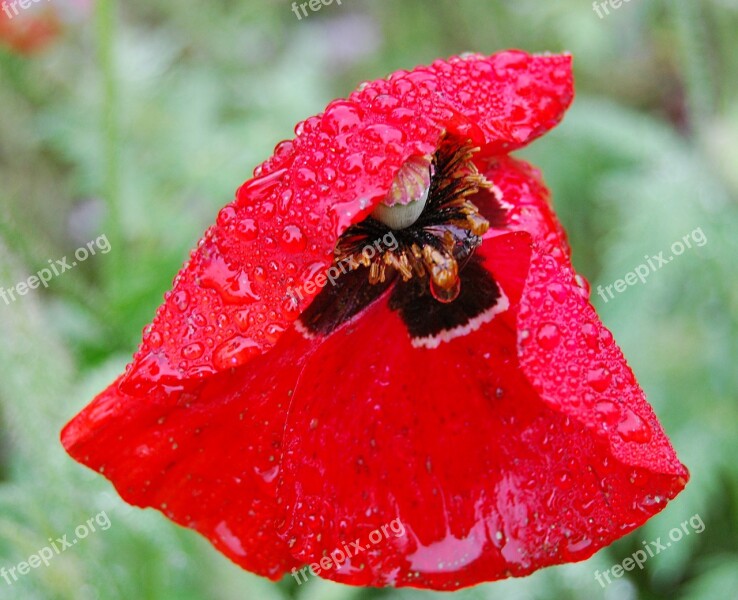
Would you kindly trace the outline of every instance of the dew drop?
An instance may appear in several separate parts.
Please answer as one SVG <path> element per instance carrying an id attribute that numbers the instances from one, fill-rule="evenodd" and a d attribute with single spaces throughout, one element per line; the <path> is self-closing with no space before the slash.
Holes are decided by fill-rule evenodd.
<path id="1" fill-rule="evenodd" d="M 364 134 L 368 140 L 385 144 L 395 142 L 399 143 L 404 141 L 405 134 L 400 130 L 389 125 L 380 124 L 376 124 L 368 127 L 364 130 Z"/>
<path id="2" fill-rule="evenodd" d="M 287 214 L 289 207 L 293 197 L 293 193 L 291 189 L 285 189 L 280 195 L 279 200 L 278 209 L 281 214 Z"/>
<path id="3" fill-rule="evenodd" d="M 610 331 L 603 327 L 600 331 L 600 340 L 605 348 L 609 346 L 613 343 L 613 336 Z"/>
<path id="4" fill-rule="evenodd" d="M 336 101 L 329 105 L 323 115 L 321 124 L 323 131 L 333 136 L 343 134 L 350 130 L 355 128 L 361 123 L 362 117 L 362 113 L 358 106 L 351 102 L 343 101 Z"/>
<path id="5" fill-rule="evenodd" d="M 253 270 L 254 281 L 261 284 L 265 283 L 267 280 L 266 273 L 265 269 L 261 266 L 256 266 Z"/>
<path id="6" fill-rule="evenodd" d="M 277 323 L 270 323 L 265 329 L 265 338 L 269 343 L 274 344 L 276 343 L 281 335 L 284 331 L 285 327 Z"/>
<path id="7" fill-rule="evenodd" d="M 236 234 L 242 239 L 246 241 L 252 241 L 256 239 L 258 235 L 258 223 L 253 219 L 247 218 L 239 221 L 236 227 Z"/>
<path id="8" fill-rule="evenodd" d="M 611 380 L 611 374 L 604 366 L 599 368 L 591 369 L 587 375 L 586 381 L 595 391 L 602 392 L 609 387 Z"/>
<path id="9" fill-rule="evenodd" d="M 250 311 L 246 309 L 238 310 L 234 315 L 234 321 L 239 330 L 246 331 L 252 323 L 253 319 L 251 319 L 250 315 Z"/>
<path id="10" fill-rule="evenodd" d="M 430 292 L 434 299 L 442 303 L 447 304 L 452 302 L 459 296 L 461 284 L 460 279 L 457 279 L 453 287 L 449 289 L 442 288 L 435 283 L 431 277 L 430 282 Z"/>
<path id="11" fill-rule="evenodd" d="M 348 173 L 358 173 L 362 171 L 364 167 L 363 154 L 361 153 L 354 153 L 347 156 L 344 160 L 344 170 Z"/>
<path id="12" fill-rule="evenodd" d="M 243 206 L 254 204 L 267 199 L 271 194 L 282 178 L 286 174 L 286 169 L 278 169 L 272 173 L 260 177 L 256 177 L 243 184 L 238 190 L 236 195 L 238 203 Z"/>
<path id="13" fill-rule="evenodd" d="M 608 401 L 601 401 L 596 404 L 595 411 L 600 414 L 606 424 L 610 426 L 615 426 L 621 418 L 621 411 L 615 403 Z"/>
<path id="14" fill-rule="evenodd" d="M 276 166 L 282 167 L 287 166 L 290 162 L 290 160 L 294 154 L 294 143 L 288 139 L 277 144 L 274 149 L 274 161 Z"/>
<path id="15" fill-rule="evenodd" d="M 281 306 L 284 317 L 290 321 L 296 319 L 299 315 L 299 303 L 296 297 L 291 297 L 284 301 Z"/>
<path id="16" fill-rule="evenodd" d="M 313 170 L 306 167 L 298 169 L 296 176 L 296 180 L 298 184 L 304 187 L 307 187 L 315 183 L 317 179 L 315 172 Z"/>
<path id="17" fill-rule="evenodd" d="M 241 365 L 261 352 L 261 348 L 258 343 L 251 339 L 241 336 L 236 336 L 217 347 L 213 356 L 213 360 L 215 365 L 219 370 L 223 370 Z"/>
<path id="18" fill-rule="evenodd" d="M 200 280 L 202 287 L 215 290 L 226 303 L 234 303 L 254 302 L 260 300 L 260 296 L 254 291 L 252 282 L 248 274 L 241 269 L 230 267 L 223 258 L 216 255 L 204 264 Z"/>
<path id="19" fill-rule="evenodd" d="M 562 303 L 566 300 L 567 296 L 567 288 L 563 285 L 557 282 L 555 282 L 548 286 L 548 292 L 553 299 L 558 303 Z"/>
<path id="20" fill-rule="evenodd" d="M 182 312 L 186 311 L 189 305 L 189 300 L 190 300 L 188 292 L 184 290 L 180 290 L 175 293 L 173 298 L 174 302 L 178 309 Z"/>
<path id="21" fill-rule="evenodd" d="M 158 332 L 154 331 L 148 336 L 147 340 L 150 347 L 154 349 L 161 347 L 162 343 L 162 336 Z"/>
<path id="22" fill-rule="evenodd" d="M 302 230 L 296 225 L 288 225 L 283 229 L 280 241 L 283 249 L 289 252 L 300 252 L 304 250 L 307 244 L 307 240 Z"/>
<path id="23" fill-rule="evenodd" d="M 182 357 L 188 360 L 194 360 L 200 358 L 203 354 L 205 349 L 203 345 L 199 342 L 195 342 L 184 347 L 181 352 Z"/>
<path id="24" fill-rule="evenodd" d="M 540 346 L 545 350 L 551 350 L 559 344 L 560 340 L 560 331 L 557 325 L 549 322 L 550 323 L 545 323 L 540 326 L 537 333 L 537 340 Z"/>
<path id="25" fill-rule="evenodd" d="M 586 343 L 588 347 L 594 350 L 599 350 L 599 344 L 598 342 L 599 338 L 596 326 L 591 322 L 586 322 L 582 327 L 582 332 Z"/>
<path id="26" fill-rule="evenodd" d="M 223 208 L 219 211 L 217 218 L 217 224 L 221 227 L 226 227 L 230 223 L 231 223 L 236 216 L 236 210 L 232 205 L 228 205 Z"/>
<path id="27" fill-rule="evenodd" d="M 644 443 L 649 441 L 652 436 L 652 432 L 650 428 L 643 419 L 630 409 L 626 408 L 623 413 L 625 418 L 617 427 L 617 431 L 623 440 L 630 442 Z"/>

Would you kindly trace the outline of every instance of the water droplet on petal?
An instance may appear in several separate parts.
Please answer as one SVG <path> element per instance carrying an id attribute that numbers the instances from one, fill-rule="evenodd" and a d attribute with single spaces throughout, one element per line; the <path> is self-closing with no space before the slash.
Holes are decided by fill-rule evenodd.
<path id="1" fill-rule="evenodd" d="M 607 425 L 614 426 L 620 420 L 621 412 L 619 408 L 615 403 L 608 401 L 601 401 L 596 404 L 595 411 L 601 415 Z"/>
<path id="2" fill-rule="evenodd" d="M 611 380 L 611 374 L 604 366 L 603 367 L 592 369 L 587 373 L 587 382 L 596 392 L 602 392 L 609 387 Z"/>
<path id="3" fill-rule="evenodd" d="M 307 239 L 301 229 L 296 225 L 287 225 L 283 230 L 281 237 L 281 244 L 283 249 L 289 252 L 300 252 L 304 250 L 307 244 Z"/>
<path id="4" fill-rule="evenodd" d="M 310 186 L 316 182 L 317 178 L 315 172 L 307 167 L 299 168 L 296 175 L 296 180 L 298 184 L 304 187 Z"/>
<path id="5" fill-rule="evenodd" d="M 189 305 L 189 295 L 187 291 L 183 290 L 178 290 L 174 295 L 173 300 L 178 309 L 182 312 L 186 311 Z"/>
<path id="6" fill-rule="evenodd" d="M 247 218 L 239 221 L 236 227 L 236 232 L 240 238 L 246 241 L 252 241 L 256 239 L 258 235 L 258 223 L 253 219 Z"/>
<path id="7" fill-rule="evenodd" d="M 238 311 L 234 315 L 234 321 L 237 327 L 242 331 L 246 331 L 252 324 L 253 320 L 250 316 L 250 311 L 247 309 L 243 309 Z"/>
<path id="8" fill-rule="evenodd" d="M 243 269 L 234 268 L 227 264 L 223 258 L 218 256 L 213 256 L 210 260 L 204 263 L 200 280 L 201 287 L 213 289 L 220 295 L 224 302 L 235 303 L 254 302 L 260 300 L 260 296 L 254 290 L 251 278 Z"/>
<path id="9" fill-rule="evenodd" d="M 389 125 L 380 124 L 376 124 L 368 127 L 364 130 L 364 134 L 368 140 L 384 144 L 388 144 L 392 142 L 404 142 L 405 134 L 400 130 Z"/>
<path id="10" fill-rule="evenodd" d="M 327 108 L 323 115 L 321 124 L 323 131 L 331 135 L 337 135 L 342 134 L 354 128 L 361 123 L 362 115 L 360 108 L 352 102 L 344 101 L 339 100 L 331 103 Z"/>
<path id="11" fill-rule="evenodd" d="M 217 224 L 221 227 L 226 227 L 230 223 L 231 223 L 236 216 L 236 210 L 232 205 L 228 205 L 223 208 L 219 211 L 217 218 Z"/>
<path id="12" fill-rule="evenodd" d="M 539 328 L 536 339 L 541 347 L 546 350 L 551 350 L 559 344 L 560 340 L 560 331 L 557 325 L 551 322 L 542 324 Z"/>
<path id="13" fill-rule="evenodd" d="M 567 297 L 567 288 L 563 285 L 557 282 L 554 282 L 548 286 L 548 292 L 555 301 L 559 303 L 563 303 Z"/>
<path id="14" fill-rule="evenodd" d="M 162 336 L 158 332 L 154 331 L 148 336 L 147 341 L 150 347 L 154 349 L 161 347 L 162 343 Z"/>
<path id="15" fill-rule="evenodd" d="M 643 419 L 630 409 L 626 408 L 623 412 L 624 420 L 617 426 L 617 430 L 622 439 L 629 442 L 646 443 L 652 438 L 652 432 L 650 428 Z"/>
<path id="16" fill-rule="evenodd" d="M 591 322 L 586 322 L 582 327 L 582 332 L 587 346 L 594 350 L 599 350 L 599 338 L 596 326 Z"/>
<path id="17" fill-rule="evenodd" d="M 275 344 L 278 340 L 282 333 L 285 329 L 285 327 L 277 323 L 270 323 L 265 330 L 265 339 L 272 344 Z"/>
<path id="18" fill-rule="evenodd" d="M 278 209 L 281 214 L 287 214 L 293 195 L 293 191 L 290 189 L 285 189 L 280 195 L 279 200 Z"/>
<path id="19" fill-rule="evenodd" d="M 261 353 L 261 348 L 258 343 L 251 339 L 241 336 L 236 336 L 216 348 L 213 357 L 214 365 L 220 370 L 236 367 L 246 362 L 251 358 Z"/>
<path id="20" fill-rule="evenodd" d="M 194 360 L 199 358 L 203 355 L 204 351 L 204 347 L 200 342 L 196 342 L 186 346 L 182 349 L 181 354 L 186 360 Z"/>
<path id="21" fill-rule="evenodd" d="M 242 206 L 252 205 L 265 200 L 269 197 L 282 178 L 286 174 L 286 169 L 279 169 L 265 176 L 253 178 L 242 185 L 237 192 L 237 202 Z"/>

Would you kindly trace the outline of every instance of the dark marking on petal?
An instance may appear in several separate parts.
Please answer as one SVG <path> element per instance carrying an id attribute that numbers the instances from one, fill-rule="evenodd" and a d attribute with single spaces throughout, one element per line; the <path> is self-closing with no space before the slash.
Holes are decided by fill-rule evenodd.
<path id="1" fill-rule="evenodd" d="M 406 282 L 399 282 L 392 292 L 389 305 L 391 309 L 397 310 L 407 327 L 412 338 L 424 338 L 437 336 L 443 332 L 466 326 L 474 319 L 497 305 L 503 298 L 502 292 L 490 273 L 483 265 L 483 260 L 475 254 L 469 260 L 460 274 L 461 286 L 459 296 L 451 303 L 439 303 L 427 292 L 428 286 L 427 281 L 415 278 Z"/>
<path id="2" fill-rule="evenodd" d="M 469 199 L 478 209 L 483 218 L 488 221 L 491 229 L 507 229 L 508 222 L 509 218 L 508 214 L 510 205 L 506 205 L 502 197 L 502 192 L 496 187 L 491 188 L 482 188 Z"/>
<path id="3" fill-rule="evenodd" d="M 394 281 L 394 277 L 382 282 L 372 285 L 368 284 L 366 267 L 361 266 L 340 276 L 333 285 L 329 284 L 317 294 L 310 305 L 300 316 L 298 322 L 308 333 L 327 335 L 344 323 L 365 309 L 382 295 Z"/>

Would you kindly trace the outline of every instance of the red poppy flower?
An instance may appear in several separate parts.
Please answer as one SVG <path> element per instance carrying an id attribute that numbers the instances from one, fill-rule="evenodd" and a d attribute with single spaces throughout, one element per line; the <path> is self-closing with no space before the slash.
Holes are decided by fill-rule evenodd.
<path id="1" fill-rule="evenodd" d="M 282 142 L 218 216 L 173 284 L 127 371 L 66 426 L 61 439 L 72 457 L 107 476 L 128 503 L 157 508 L 176 522 L 199 531 L 240 566 L 273 579 L 311 562 L 320 575 L 343 583 L 453 589 L 503 577 L 524 575 L 544 566 L 583 559 L 643 523 L 684 487 L 688 477 L 618 348 L 589 303 L 587 283 L 573 271 L 565 236 L 550 206 L 548 193 L 535 168 L 507 156 L 557 124 L 573 98 L 570 56 L 534 56 L 513 50 L 492 56 L 465 55 L 361 85 L 357 91 L 297 126 L 295 140 Z M 327 567 L 319 562 L 340 548 L 354 554 Z M 388 534 L 387 523 L 402 523 L 402 535 Z"/>

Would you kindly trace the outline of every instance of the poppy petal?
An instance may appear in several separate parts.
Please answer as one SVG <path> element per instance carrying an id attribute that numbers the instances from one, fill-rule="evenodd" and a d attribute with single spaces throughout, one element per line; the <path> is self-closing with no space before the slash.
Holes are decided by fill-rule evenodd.
<path id="1" fill-rule="evenodd" d="M 510 576 L 521 576 L 547 565 L 582 560 L 644 522 L 682 489 L 687 477 L 657 423 L 649 420 L 653 438 L 640 453 L 621 452 L 608 436 L 608 416 L 594 411 L 583 418 L 547 386 L 543 399 L 531 377 L 528 352 L 520 354 L 515 324 L 519 310 L 534 319 L 529 294 L 538 290 L 538 276 L 523 263 L 511 268 L 508 256 L 532 256 L 524 234 L 511 234 L 486 240 L 484 250 L 491 273 L 511 298 L 511 308 L 476 330 L 431 349 L 413 346 L 402 320 L 382 300 L 371 305 L 360 317 L 325 339 L 303 370 L 287 423 L 279 492 L 286 518 L 280 529 L 296 557 L 314 566 L 320 576 L 348 584 L 410 586 L 449 590 Z M 562 370 L 579 363 L 577 359 L 556 355 Z M 320 568 L 320 558 L 336 555 L 337 559 Z M 620 355 L 618 375 L 630 372 Z M 359 548 L 345 560 L 338 556 Z"/>
<path id="2" fill-rule="evenodd" d="M 493 183 L 497 198 L 492 198 L 492 192 L 484 189 L 474 197 L 473 201 L 484 217 L 494 219 L 495 208 L 500 202 L 505 209 L 504 230 L 524 231 L 530 234 L 538 246 L 545 252 L 557 258 L 569 258 L 570 252 L 565 232 L 553 210 L 549 192 L 538 169 L 524 161 L 505 156 L 481 162 L 479 168 L 488 180 Z M 497 235 L 500 230 L 490 229 L 485 237 Z"/>
<path id="3" fill-rule="evenodd" d="M 589 301 L 589 286 L 565 263 L 534 249 L 530 272 L 520 309 L 518 327 L 521 367 L 544 402 L 590 427 L 599 429 L 610 445 L 614 457 L 624 463 L 673 476 L 677 492 L 685 484 L 688 473 L 677 459 L 669 442 L 612 335 L 601 323 Z"/>
<path id="4" fill-rule="evenodd" d="M 145 399 L 127 396 L 113 383 L 66 426 L 62 434 L 62 443 L 71 456 L 111 480 L 124 500 L 136 506 L 154 507 L 179 524 L 197 530 L 233 561 L 251 571 L 276 580 L 296 565 L 285 543 L 278 538 L 274 529 L 276 479 L 280 463 L 282 434 L 292 389 L 308 350 L 306 341 L 294 332 L 284 336 L 283 348 L 256 359 L 248 367 L 210 378 L 194 390 L 173 392 L 157 391 Z"/>
<path id="5" fill-rule="evenodd" d="M 244 363 L 272 347 L 289 324 L 308 306 L 315 292 L 310 292 L 310 283 L 330 266 L 335 239 L 351 224 L 362 220 L 388 191 L 394 176 L 409 157 L 434 152 L 444 132 L 478 143 L 484 155 L 494 155 L 521 147 L 559 122 L 572 99 L 571 56 L 533 56 L 516 50 L 491 56 L 471 55 L 433 62 L 432 66 L 397 72 L 386 79 L 364 84 L 346 100 L 333 101 L 322 114 L 298 124 L 295 139 L 278 144 L 273 157 L 256 169 L 255 176 L 239 189 L 235 201 L 223 208 L 181 272 L 145 334 L 142 343 L 120 386 L 127 394 L 144 395 L 159 385 L 192 384 L 210 375 Z M 306 290 L 296 297 L 292 290 Z"/>
<path id="6" fill-rule="evenodd" d="M 526 163 L 509 157 L 489 161 L 483 169 L 486 177 L 493 182 L 508 210 L 507 229 L 528 232 L 534 239 L 533 257 L 517 324 L 520 348 L 520 364 L 543 399 L 558 409 L 592 426 L 598 426 L 606 416 L 605 430 L 618 458 L 639 466 L 658 464 L 661 472 L 687 477 L 687 472 L 677 460 L 665 436 L 612 335 L 602 324 L 588 300 L 589 291 L 586 281 L 575 273 L 568 260 L 569 250 L 565 234 L 551 206 L 549 193 L 537 169 Z M 484 203 L 477 203 L 484 215 Z"/>

